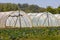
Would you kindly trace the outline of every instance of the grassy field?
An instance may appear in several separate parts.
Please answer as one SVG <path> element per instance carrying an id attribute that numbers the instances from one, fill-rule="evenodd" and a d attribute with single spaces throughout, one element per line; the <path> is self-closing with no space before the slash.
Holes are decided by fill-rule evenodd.
<path id="1" fill-rule="evenodd" d="M 38 28 L 26 28 L 16 29 L 18 28 L 14 29 L 0 29 L 0 40 L 60 40 L 60 27 L 48 27 L 44 28 L 40 27 Z"/>

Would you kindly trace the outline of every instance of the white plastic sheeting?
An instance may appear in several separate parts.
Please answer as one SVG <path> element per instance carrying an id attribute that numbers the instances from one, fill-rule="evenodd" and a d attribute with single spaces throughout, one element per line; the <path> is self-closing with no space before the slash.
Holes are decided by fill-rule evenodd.
<path id="1" fill-rule="evenodd" d="M 48 12 L 38 13 L 28 13 L 26 14 L 25 12 L 21 11 L 11 11 L 7 12 L 0 12 L 0 28 L 4 28 L 11 27 L 13 28 L 18 27 L 18 28 L 23 27 L 46 27 L 47 26 L 51 27 L 54 26 L 52 27 L 59 26 L 60 26 L 60 14 L 52 14 Z"/>
<path id="2" fill-rule="evenodd" d="M 32 20 L 33 26 L 35 27 L 39 26 L 37 27 L 42 27 L 51 26 L 49 27 L 55 26 L 59 26 L 57 22 L 57 21 L 56 17 L 52 14 L 48 12 L 43 12 L 45 13 L 37 13 L 36 17 L 35 15 L 34 18 Z"/>
<path id="3" fill-rule="evenodd" d="M 57 19 L 58 26 L 60 26 L 60 14 L 54 14 L 54 15 Z"/>
<path id="4" fill-rule="evenodd" d="M 38 16 L 38 13 L 27 13 L 27 15 L 29 15 L 32 20 L 37 14 Z"/>
<path id="5" fill-rule="evenodd" d="M 60 19 L 60 14 L 54 14 L 54 16 L 58 19 Z"/>
<path id="6" fill-rule="evenodd" d="M 9 27 L 13 27 L 11 28 L 18 27 L 32 27 L 32 25 L 31 21 L 29 17 L 25 12 L 21 11 L 20 12 L 18 11 L 13 11 L 9 12 L 6 12 L 6 15 L 5 12 L 2 13 L 4 13 L 1 17 L 0 20 L 1 18 L 0 23 L 0 27 L 6 28 Z"/>
<path id="7" fill-rule="evenodd" d="M 5 28 L 5 21 L 10 13 L 13 13 L 13 11 L 9 11 L 11 12 L 0 12 L 0 28 Z"/>

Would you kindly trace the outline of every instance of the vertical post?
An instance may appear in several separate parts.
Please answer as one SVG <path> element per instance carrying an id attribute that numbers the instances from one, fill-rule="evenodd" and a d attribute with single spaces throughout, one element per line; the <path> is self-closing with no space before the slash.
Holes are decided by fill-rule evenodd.
<path id="1" fill-rule="evenodd" d="M 50 26 L 49 23 L 49 18 L 48 13 L 47 11 L 47 16 L 48 26 Z"/>
<path id="2" fill-rule="evenodd" d="M 18 15 L 19 19 L 20 27 L 21 29 L 21 19 L 20 8 L 20 4 L 18 4 L 19 16 Z"/>
<path id="3" fill-rule="evenodd" d="M 20 27 L 21 29 L 21 19 L 20 10 L 19 12 L 19 19 Z"/>

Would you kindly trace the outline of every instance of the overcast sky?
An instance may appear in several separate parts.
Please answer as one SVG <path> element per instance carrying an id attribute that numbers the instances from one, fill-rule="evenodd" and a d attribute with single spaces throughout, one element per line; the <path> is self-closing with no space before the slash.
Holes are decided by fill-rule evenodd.
<path id="1" fill-rule="evenodd" d="M 25 3 L 29 4 L 33 4 L 37 5 L 41 7 L 44 7 L 51 6 L 55 8 L 59 6 L 60 4 L 60 0 L 0 0 L 0 3 L 19 3 L 24 4 Z"/>

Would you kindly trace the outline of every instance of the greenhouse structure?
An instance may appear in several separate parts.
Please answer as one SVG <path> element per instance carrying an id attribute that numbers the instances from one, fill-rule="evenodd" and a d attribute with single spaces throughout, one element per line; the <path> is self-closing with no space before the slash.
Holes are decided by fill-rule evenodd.
<path id="1" fill-rule="evenodd" d="M 16 28 L 29 27 L 56 27 L 60 26 L 60 15 L 59 17 L 60 14 L 53 14 L 48 12 L 38 13 L 26 13 L 23 11 L 10 11 L 8 12 L 0 12 L 0 28 Z"/>
<path id="2" fill-rule="evenodd" d="M 32 25 L 31 21 L 29 17 L 25 12 L 21 11 L 13 11 L 9 12 L 4 12 L 2 13 L 4 14 L 0 13 L 2 15 L 0 19 L 0 29 L 1 27 L 4 28 L 15 28 L 28 27 L 32 27 Z M 6 13 L 6 14 L 5 15 L 5 13 Z"/>
<path id="3" fill-rule="evenodd" d="M 58 26 L 60 26 L 60 14 L 56 14 L 54 15 L 57 19 Z"/>
<path id="4" fill-rule="evenodd" d="M 58 24 L 59 20 L 55 17 L 57 16 L 53 16 L 55 15 L 48 12 L 44 12 L 42 13 L 37 13 L 36 15 L 36 13 L 32 13 L 32 14 L 35 14 L 34 17 L 31 14 L 30 12 L 30 15 L 29 14 L 27 15 L 31 16 L 33 17 L 34 18 L 29 17 L 31 18 L 33 26 L 34 27 L 49 27 L 47 26 L 51 27 L 60 26 L 59 22 Z M 57 23 L 57 21 L 58 21 L 58 22 Z"/>

